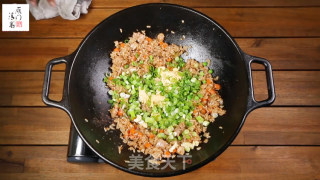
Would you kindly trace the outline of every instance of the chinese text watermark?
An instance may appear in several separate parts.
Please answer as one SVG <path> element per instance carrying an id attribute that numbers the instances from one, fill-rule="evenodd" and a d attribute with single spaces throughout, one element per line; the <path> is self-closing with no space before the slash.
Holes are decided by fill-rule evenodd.
<path id="1" fill-rule="evenodd" d="M 152 160 L 154 160 L 152 156 L 150 154 L 147 158 L 143 159 L 143 156 L 139 155 L 140 154 L 136 155 L 133 154 L 129 156 L 129 160 L 125 162 L 127 163 L 130 170 L 134 169 L 141 170 L 149 170 L 154 169 L 159 170 L 163 170 L 169 167 L 170 168 L 173 170 L 177 169 L 176 168 L 175 166 L 172 165 L 177 161 L 175 159 L 171 159 L 169 158 L 163 159 L 163 162 L 159 164 L 155 163 L 151 163 Z M 190 155 L 178 155 L 175 157 L 182 159 L 183 166 L 183 170 L 185 170 L 186 166 L 186 164 L 191 164 L 192 162 L 192 156 Z M 145 168 L 144 163 L 147 162 L 147 166 Z"/>
<path id="2" fill-rule="evenodd" d="M 2 4 L 2 31 L 29 31 L 29 5 L 27 4 Z"/>

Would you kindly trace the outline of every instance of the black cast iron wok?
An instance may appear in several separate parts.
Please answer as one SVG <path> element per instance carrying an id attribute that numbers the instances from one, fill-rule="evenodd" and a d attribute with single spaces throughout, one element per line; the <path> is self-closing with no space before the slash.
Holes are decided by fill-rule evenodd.
<path id="1" fill-rule="evenodd" d="M 202 166 L 213 160 L 223 152 L 232 142 L 239 132 L 249 112 L 256 108 L 269 105 L 275 100 L 275 96 L 271 65 L 267 60 L 245 54 L 227 32 L 218 24 L 207 16 L 189 8 L 168 4 L 145 4 L 123 10 L 107 18 L 93 29 L 82 42 L 76 51 L 70 55 L 52 60 L 47 65 L 45 75 L 43 91 L 43 100 L 46 104 L 63 109 L 68 113 L 77 131 L 88 146 L 104 160 L 116 167 L 131 173 L 148 176 L 168 176 L 180 174 L 193 170 Z M 190 152 L 192 164 L 185 164 L 185 171 L 183 165 L 182 158 L 176 158 L 172 165 L 175 169 L 168 167 L 162 170 L 151 169 L 147 170 L 147 161 L 142 161 L 146 164 L 142 170 L 135 168 L 131 170 L 125 160 L 129 160 L 130 155 L 140 153 L 131 153 L 124 144 L 124 149 L 120 155 L 117 147 L 122 144 L 118 131 L 111 131 L 107 133 L 103 130 L 104 125 L 112 122 L 108 112 L 110 105 L 106 102 L 110 98 L 107 94 L 108 90 L 102 80 L 111 65 L 110 53 L 114 48 L 114 40 L 122 41 L 131 36 L 133 32 L 139 30 L 146 30 L 147 35 L 154 38 L 159 33 L 163 32 L 166 36 L 165 41 L 169 43 L 192 46 L 188 55 L 183 55 L 185 59 L 192 58 L 202 61 L 211 60 L 210 68 L 214 69 L 214 76 L 220 76 L 221 92 L 227 114 L 219 118 L 207 128 L 212 137 L 207 144 L 200 144 L 201 150 L 194 150 Z M 269 99 L 258 102 L 254 99 L 250 64 L 253 62 L 264 64 L 266 72 Z M 63 96 L 61 102 L 53 101 L 48 98 L 52 66 L 60 63 L 66 63 L 66 69 Z M 186 40 L 180 40 L 184 34 Z M 145 28 L 148 24 L 152 28 Z M 223 127 L 222 131 L 219 126 Z"/>

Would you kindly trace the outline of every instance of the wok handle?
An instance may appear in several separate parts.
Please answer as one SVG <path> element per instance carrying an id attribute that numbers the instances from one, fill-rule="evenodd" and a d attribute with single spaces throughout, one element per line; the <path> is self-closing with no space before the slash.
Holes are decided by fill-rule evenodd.
<path id="1" fill-rule="evenodd" d="M 272 71 L 272 67 L 270 63 L 265 59 L 258 57 L 251 56 L 249 55 L 245 55 L 245 57 L 247 64 L 248 70 L 249 84 L 250 88 L 249 89 L 248 104 L 247 108 L 248 112 L 249 112 L 259 107 L 267 106 L 270 105 L 274 102 L 276 97 L 274 83 Z M 260 101 L 256 101 L 254 97 L 254 92 L 252 76 L 251 63 L 258 63 L 264 65 L 266 73 L 267 86 L 268 90 L 268 98 L 264 100 Z"/>
<path id="2" fill-rule="evenodd" d="M 45 71 L 44 81 L 42 95 L 42 99 L 45 104 L 48 105 L 60 108 L 64 110 L 68 113 L 69 113 L 69 105 L 67 97 L 67 89 L 69 73 L 70 73 L 69 60 L 68 62 L 69 57 L 67 56 L 65 57 L 57 58 L 52 60 L 47 63 Z M 50 84 L 52 71 L 53 66 L 59 64 L 63 64 L 61 63 L 66 63 L 65 77 L 64 84 L 63 93 L 61 101 L 58 101 L 52 100 L 48 97 L 49 95 Z"/>

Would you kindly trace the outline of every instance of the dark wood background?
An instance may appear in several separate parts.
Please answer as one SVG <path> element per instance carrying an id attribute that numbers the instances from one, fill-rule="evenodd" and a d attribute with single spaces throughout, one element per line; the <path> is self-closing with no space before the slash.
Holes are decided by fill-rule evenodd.
<path id="1" fill-rule="evenodd" d="M 249 54 L 266 58 L 271 62 L 273 66 L 277 98 L 272 106 L 255 110 L 248 117 L 240 133 L 232 145 L 220 156 L 214 161 L 199 169 L 187 174 L 169 178 L 167 179 L 206 179 L 210 178 L 221 179 L 320 179 L 320 43 L 320 0 L 232 0 L 228 1 L 222 0 L 127 0 L 94 0 L 88 14 L 75 21 L 69 21 L 58 18 L 36 21 L 30 16 L 30 32 L 0 32 L 0 179 L 46 179 L 50 178 L 87 179 L 118 179 L 123 178 L 142 179 L 142 177 L 126 173 L 109 165 L 99 164 L 71 164 L 66 162 L 67 147 L 70 124 L 70 120 L 66 113 L 58 109 L 45 106 L 41 99 L 41 95 L 45 64 L 51 59 L 69 54 L 74 51 L 86 34 L 101 21 L 110 15 L 126 7 L 149 2 L 163 2 L 179 4 L 194 8 L 208 15 L 220 23 L 236 40 L 241 48 Z M 255 97 L 260 100 L 266 97 L 266 89 L 265 74 L 261 66 L 254 66 L 254 75 Z M 51 91 L 51 98 L 59 100 L 61 96 L 64 71 L 64 67 L 59 65 L 54 68 Z M 0 3 L 25 3 L 25 0 L 4 0 Z"/>

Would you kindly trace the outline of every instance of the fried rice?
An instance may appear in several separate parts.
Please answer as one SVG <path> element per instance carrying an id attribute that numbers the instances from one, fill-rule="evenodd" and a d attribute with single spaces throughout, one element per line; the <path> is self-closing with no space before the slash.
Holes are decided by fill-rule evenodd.
<path id="1" fill-rule="evenodd" d="M 154 39 L 147 37 L 144 31 L 133 33 L 132 37 L 122 42 L 115 41 L 115 49 L 111 52 L 112 65 L 111 69 L 112 73 L 106 75 L 104 81 L 107 85 L 109 89 L 109 94 L 113 97 L 108 102 L 113 105 L 110 112 L 117 129 L 121 131 L 120 136 L 124 143 L 129 146 L 129 150 L 141 152 L 147 155 L 151 155 L 154 159 L 160 161 L 165 157 L 174 157 L 176 154 L 183 155 L 193 149 L 199 150 L 199 144 L 207 142 L 211 135 L 207 131 L 207 127 L 210 123 L 214 122 L 217 117 L 225 114 L 226 112 L 223 108 L 223 101 L 218 92 L 222 87 L 215 82 L 219 77 L 212 78 L 213 71 L 207 67 L 210 62 L 205 62 L 201 63 L 193 59 L 184 60 L 181 55 L 187 51 L 186 47 L 180 46 L 173 44 L 167 44 L 164 40 L 165 36 L 162 32 Z"/>

